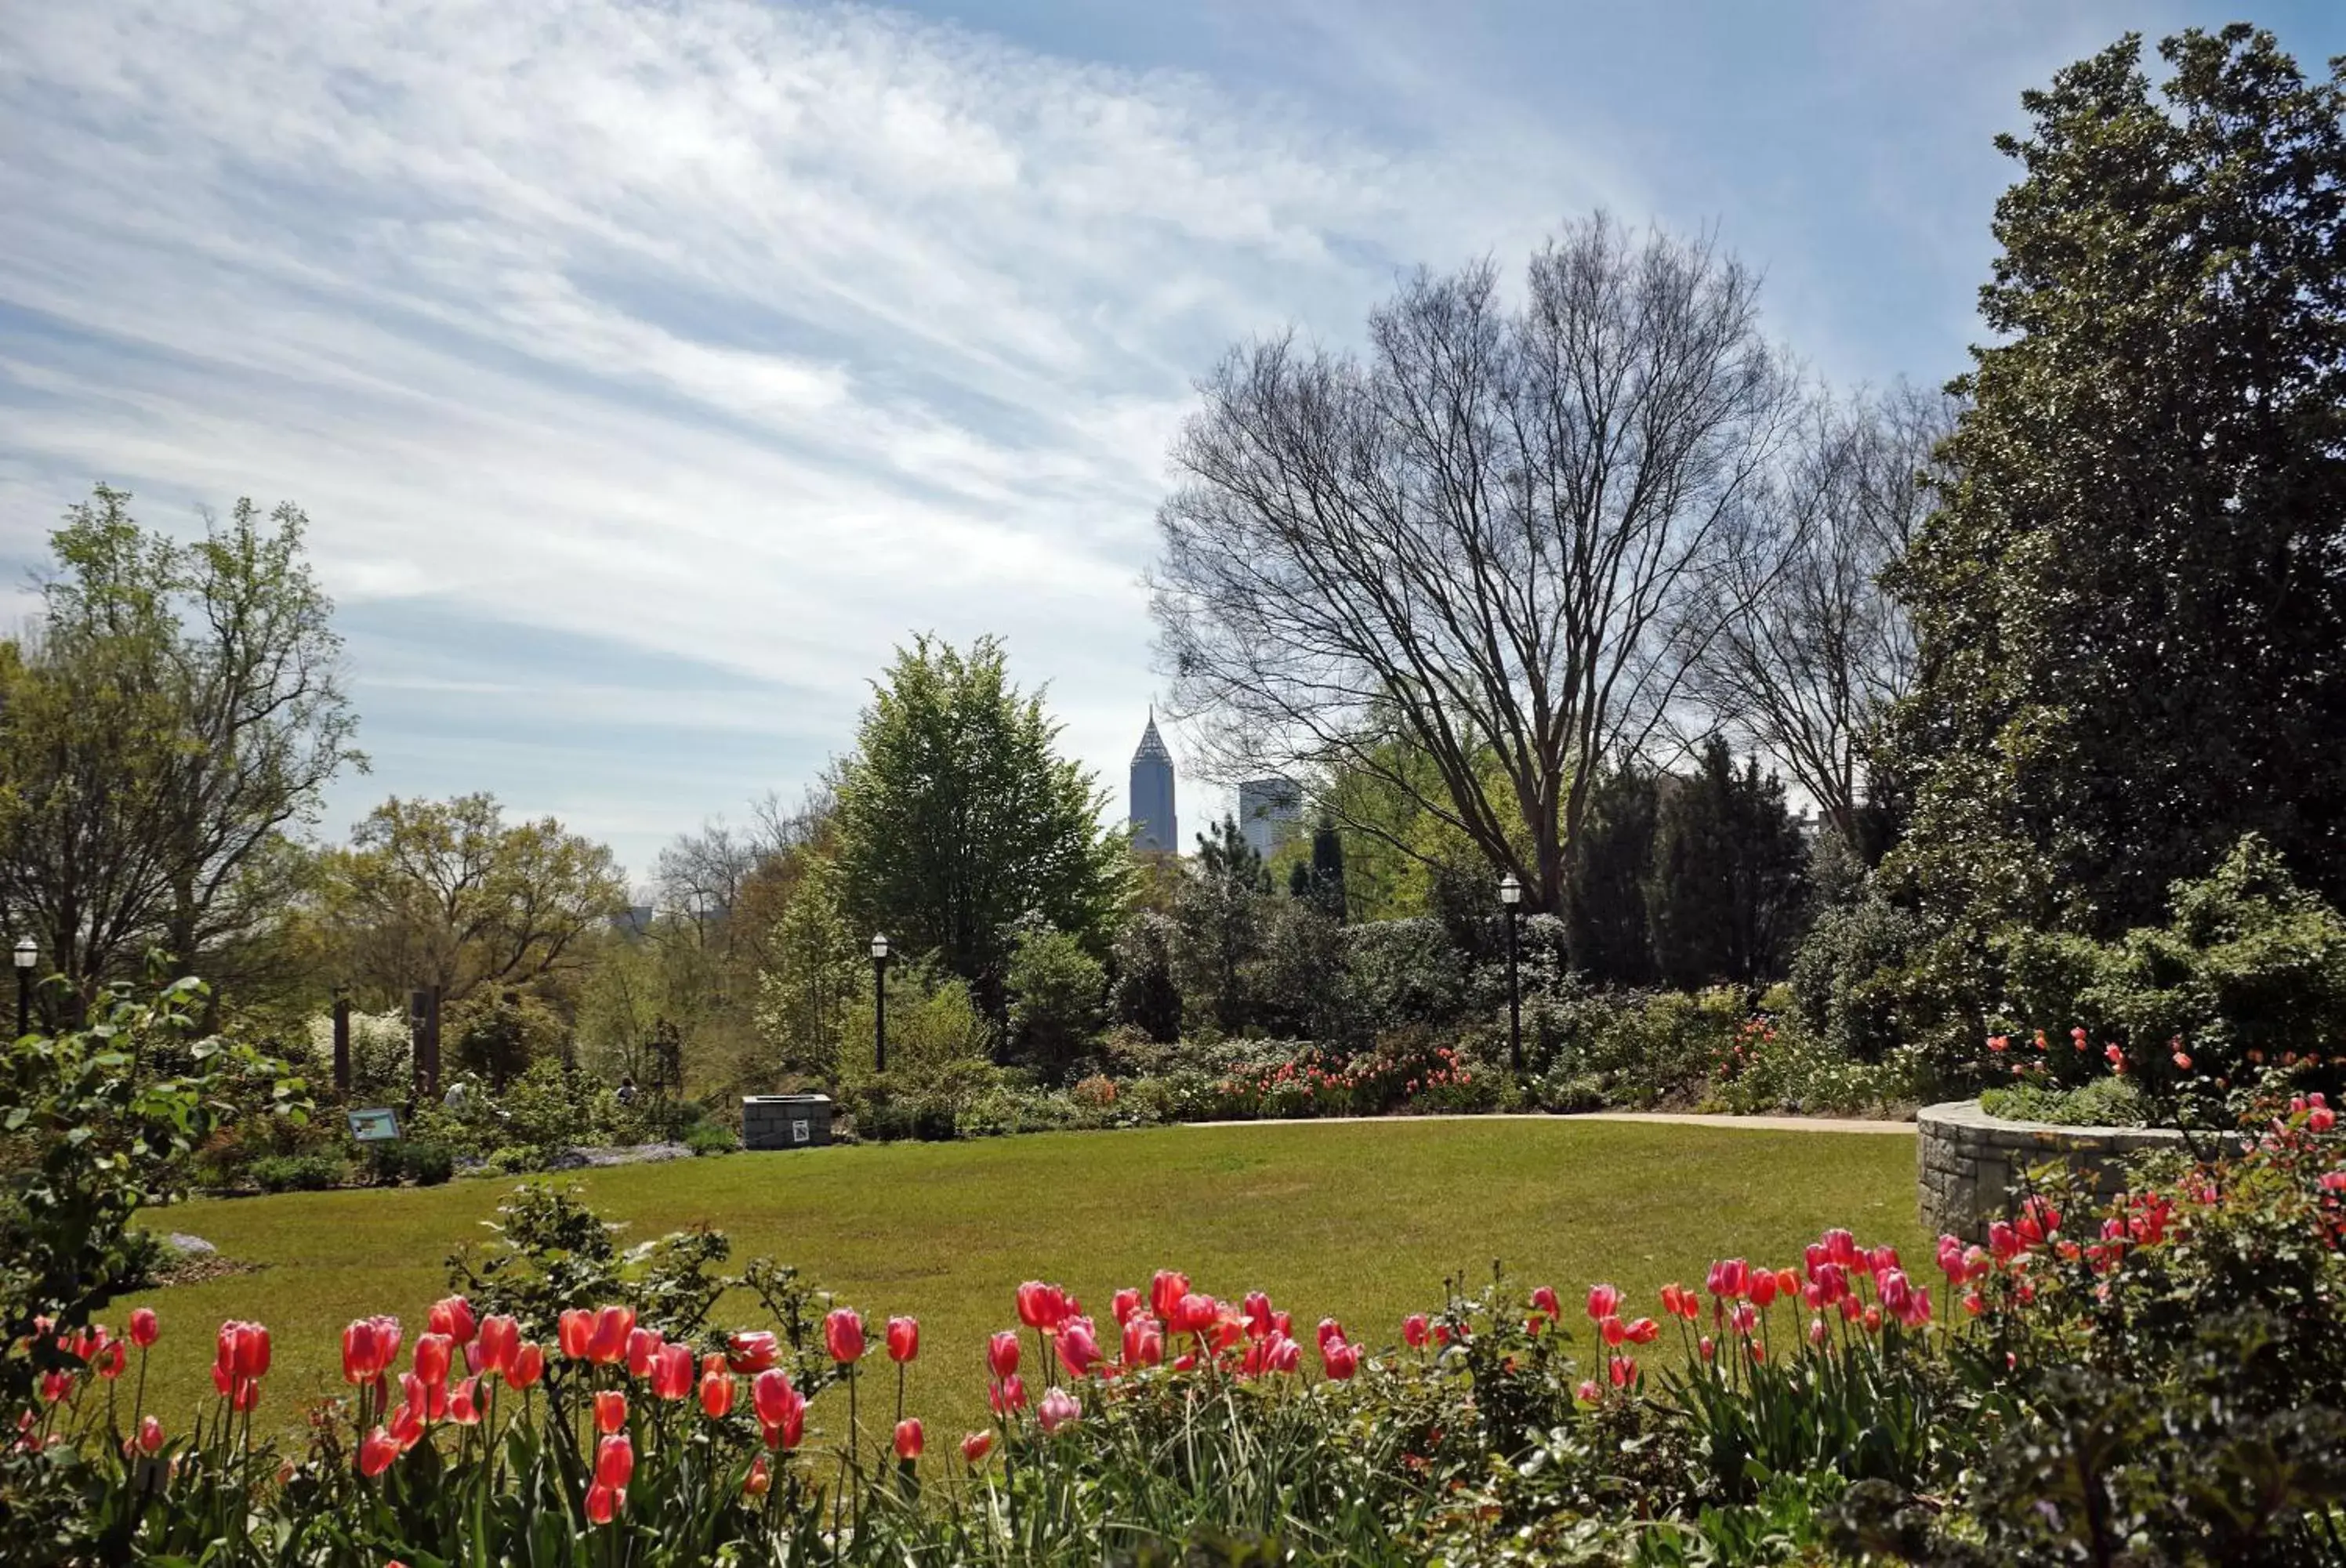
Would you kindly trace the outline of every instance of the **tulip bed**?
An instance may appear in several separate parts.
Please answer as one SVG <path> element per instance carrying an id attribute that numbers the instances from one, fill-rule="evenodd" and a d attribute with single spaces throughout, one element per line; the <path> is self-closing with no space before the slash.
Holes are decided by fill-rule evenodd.
<path id="1" fill-rule="evenodd" d="M 579 1173 L 576 1187 L 634 1242 L 706 1225 L 728 1235 L 737 1256 L 782 1257 L 846 1299 L 919 1315 L 937 1352 L 920 1393 L 925 1411 L 964 1424 L 984 1416 L 985 1388 L 976 1370 L 1005 1281 L 1041 1273 L 1097 1297 L 1178 1257 L 1198 1278 L 1247 1283 L 1350 1320 L 1395 1322 L 1446 1275 L 1485 1271 L 1495 1257 L 1514 1272 L 1557 1279 L 1606 1272 L 1645 1292 L 1730 1251 L 1787 1248 L 1837 1220 L 1909 1249 L 1927 1240 L 1914 1223 L 1912 1136 L 1510 1120 L 1158 1129 L 751 1155 Z M 331 1347 L 342 1322 L 385 1308 L 411 1311 L 450 1288 L 445 1259 L 459 1242 L 481 1237 L 511 1182 L 463 1180 L 440 1188 L 311 1194 L 178 1205 L 147 1219 L 156 1229 L 194 1231 L 260 1270 L 126 1298 L 185 1316 L 266 1319 L 279 1334 L 278 1423 L 341 1386 Z M 182 1413 L 211 1393 L 199 1358 L 159 1358 L 154 1371 L 164 1410 Z"/>
<path id="2" fill-rule="evenodd" d="M 316 1563 L 1084 1563 L 1179 1551 L 1201 1563 L 1818 1562 L 2336 1562 L 2346 1546 L 2346 1144 L 2312 1097 L 2277 1107 L 2256 1148 L 2239 1161 L 2154 1173 L 2107 1206 L 2051 1181 L 1977 1245 L 1940 1237 L 1927 1264 L 1838 1227 L 1772 1260 L 1726 1257 L 1653 1294 L 1654 1313 L 1610 1282 L 1574 1290 L 1460 1282 L 1392 1324 L 1300 1321 L 1260 1290 L 1220 1298 L 1170 1268 L 1117 1290 L 1097 1319 L 1062 1286 L 1035 1279 L 1004 1293 L 980 1359 L 990 1414 L 933 1434 L 906 1401 L 907 1375 L 929 1355 L 913 1316 L 872 1320 L 770 1267 L 744 1276 L 765 1321 L 713 1320 L 707 1237 L 617 1262 L 586 1246 L 593 1217 L 552 1195 L 516 1199 L 501 1242 L 462 1273 L 474 1289 L 433 1304 L 413 1339 L 389 1316 L 355 1318 L 339 1334 L 341 1397 L 313 1409 L 302 1440 L 273 1443 L 253 1419 L 277 1369 L 271 1331 L 244 1319 L 197 1332 L 149 1311 L 16 1346 L 47 1369 L 17 1426 L 0 1502 L 66 1492 L 82 1502 L 60 1545 L 98 1560 Z M 148 1359 L 183 1335 L 207 1349 L 212 1398 L 176 1431 L 147 1409 Z"/>

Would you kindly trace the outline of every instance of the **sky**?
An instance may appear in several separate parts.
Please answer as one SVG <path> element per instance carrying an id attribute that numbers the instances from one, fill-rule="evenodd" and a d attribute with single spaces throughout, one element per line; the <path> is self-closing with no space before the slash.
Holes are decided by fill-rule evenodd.
<path id="1" fill-rule="evenodd" d="M 886 7 L 725 0 L 4 0 L 0 45 L 0 618 L 21 619 L 58 514 L 100 480 L 131 491 L 147 525 L 189 535 L 242 495 L 305 508 L 316 572 L 334 600 L 370 772 L 336 780 L 314 831 L 335 840 L 382 798 L 492 790 L 515 815 L 549 814 L 610 844 L 640 882 L 663 842 L 772 790 L 790 799 L 850 741 L 871 681 L 913 633 L 1000 637 L 1121 810 L 1130 754 L 1158 689 L 1144 585 L 1171 440 L 1203 374 L 1233 343 L 1290 328 L 1344 346 L 1404 270 L 1494 259 L 1515 272 L 1542 237 L 1593 209 L 1717 239 L 1764 272 L 1769 331 L 1825 382 L 1938 382 L 1963 369 L 2006 162 L 1991 137 L 2020 125 L 2019 93 L 2131 28 L 2157 35 L 2234 15 L 2188 4 L 1712 1 L 1632 5 L 1477 0 L 1004 0 Z M 2346 49 L 2346 6 L 2309 2 L 2255 12 L 2310 69 Z M 1181 799 L 1185 836 L 1225 797 L 1190 786 Z"/>

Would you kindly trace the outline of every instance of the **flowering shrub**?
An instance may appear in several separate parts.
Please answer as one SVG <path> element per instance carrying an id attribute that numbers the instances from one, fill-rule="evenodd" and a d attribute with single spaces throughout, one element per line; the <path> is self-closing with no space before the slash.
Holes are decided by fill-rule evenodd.
<path id="1" fill-rule="evenodd" d="M 8 1416 L 17 1440 L 0 1470 L 7 1560 L 610 1563 L 1096 1563 L 1103 1559 L 1341 1563 L 1899 1560 L 1931 1562 L 2334 1562 L 2346 1503 L 2346 1171 L 2331 1107 L 2312 1095 L 2265 1107 L 2246 1156 L 2204 1167 L 2174 1162 L 2106 1205 L 2049 1180 L 1975 1242 L 1943 1237 L 1925 1261 L 1832 1228 L 1794 1257 L 1726 1259 L 1645 1299 L 1602 1282 L 1576 1292 L 1452 1281 L 1438 1302 L 1382 1334 L 1290 1314 L 1257 1291 L 1220 1298 L 1170 1268 L 1117 1292 L 1099 1313 L 1044 1280 L 1018 1287 L 982 1358 L 994 1420 L 969 1433 L 930 1432 L 919 1412 L 920 1324 L 865 1315 L 753 1267 L 769 1326 L 714 1321 L 713 1249 L 617 1255 L 591 1214 L 547 1198 L 509 1205 L 502 1240 L 466 1264 L 473 1285 L 408 1322 L 370 1316 L 343 1333 L 344 1397 L 312 1410 L 305 1445 L 271 1443 L 270 1335 L 262 1324 L 227 1322 L 205 1341 L 218 1397 L 191 1427 L 168 1426 L 144 1405 L 148 1356 L 183 1342 L 178 1324 L 135 1313 L 119 1329 L 44 1321 L 7 1353 L 45 1369 Z"/>

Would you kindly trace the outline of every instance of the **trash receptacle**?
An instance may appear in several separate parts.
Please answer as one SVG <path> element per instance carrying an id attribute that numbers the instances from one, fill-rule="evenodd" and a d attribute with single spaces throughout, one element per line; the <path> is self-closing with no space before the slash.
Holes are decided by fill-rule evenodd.
<path id="1" fill-rule="evenodd" d="M 831 1141 L 832 1103 L 829 1096 L 821 1095 L 745 1095 L 742 1102 L 742 1143 L 747 1150 L 773 1150 L 826 1145 Z"/>

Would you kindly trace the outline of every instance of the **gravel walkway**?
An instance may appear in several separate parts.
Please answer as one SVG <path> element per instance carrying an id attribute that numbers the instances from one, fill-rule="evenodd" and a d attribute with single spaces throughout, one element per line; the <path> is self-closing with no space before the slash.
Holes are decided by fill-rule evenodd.
<path id="1" fill-rule="evenodd" d="M 1730 1128 L 1749 1130 L 1913 1135 L 1916 1127 L 1912 1121 L 1873 1120 L 1840 1117 L 1614 1111 L 1565 1115 L 1530 1113 L 1452 1114 L 1366 1117 L 1302 1117 L 1184 1123 L 1190 1126 L 1215 1127 L 1293 1125 L 1386 1122 L 1519 1121 L 1569 1122 L 1617 1122 Z"/>

